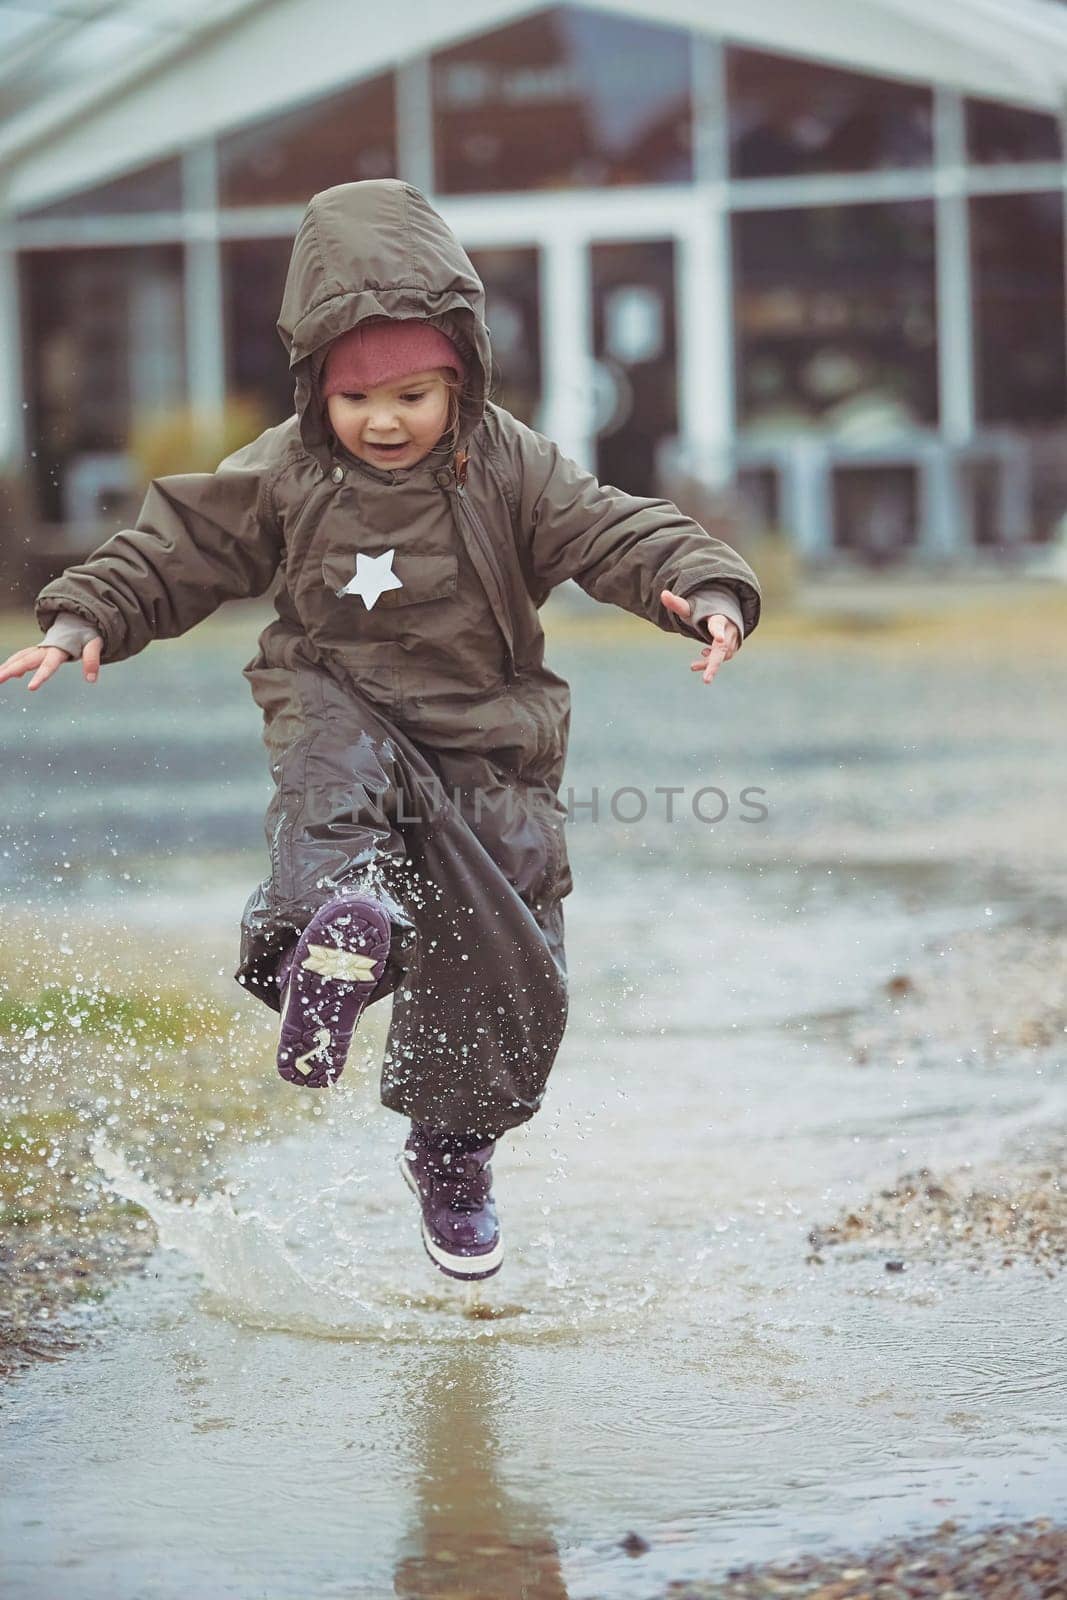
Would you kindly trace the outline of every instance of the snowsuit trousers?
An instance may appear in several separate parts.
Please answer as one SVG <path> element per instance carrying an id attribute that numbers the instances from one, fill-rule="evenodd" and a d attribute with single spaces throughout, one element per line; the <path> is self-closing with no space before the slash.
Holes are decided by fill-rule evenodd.
<path id="1" fill-rule="evenodd" d="M 250 898 L 242 919 L 239 982 L 277 1011 L 281 1000 L 275 979 L 278 959 L 322 904 L 345 894 L 375 893 L 390 915 L 393 939 L 389 962 L 371 1002 L 394 995 L 382 1073 L 381 1098 L 385 1106 L 444 1132 L 493 1139 L 537 1111 L 566 1025 L 567 1000 L 562 907 L 558 895 L 561 824 L 538 813 L 535 792 L 482 755 L 468 750 L 437 750 L 413 739 L 375 705 L 319 666 L 274 667 L 257 661 L 244 671 L 262 711 L 275 791 L 265 820 L 271 872 Z"/>

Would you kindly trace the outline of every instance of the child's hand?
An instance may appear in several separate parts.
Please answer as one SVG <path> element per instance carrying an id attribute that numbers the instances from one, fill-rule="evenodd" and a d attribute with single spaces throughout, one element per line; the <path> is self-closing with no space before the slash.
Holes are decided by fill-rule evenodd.
<path id="1" fill-rule="evenodd" d="M 0 665 L 0 683 L 30 672 L 35 673 L 27 687 L 33 691 L 44 683 L 66 662 L 73 659 L 70 653 L 56 646 L 39 645 L 18 650 Z M 97 636 L 86 643 L 81 656 L 83 677 L 87 683 L 97 682 L 103 641 Z"/>
<path id="2" fill-rule="evenodd" d="M 730 660 L 741 646 L 740 632 L 735 622 L 722 614 L 716 613 L 707 618 L 705 625 L 713 642 L 701 649 L 701 659 L 691 663 L 690 670 L 702 672 L 704 683 L 710 683 L 724 660 Z M 690 616 L 692 608 L 689 601 L 666 589 L 661 592 L 661 603 L 670 611 L 687 620 Z"/>

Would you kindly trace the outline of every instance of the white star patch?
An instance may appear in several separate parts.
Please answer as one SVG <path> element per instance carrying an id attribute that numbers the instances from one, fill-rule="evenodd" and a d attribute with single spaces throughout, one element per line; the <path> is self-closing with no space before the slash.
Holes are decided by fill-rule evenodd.
<path id="1" fill-rule="evenodd" d="M 390 590 L 403 588 L 402 580 L 392 571 L 392 563 L 395 553 L 395 547 L 378 556 L 369 556 L 361 552 L 357 553 L 355 574 L 344 587 L 336 591 L 339 598 L 350 594 L 362 597 L 367 610 L 372 609 L 382 594 Z"/>

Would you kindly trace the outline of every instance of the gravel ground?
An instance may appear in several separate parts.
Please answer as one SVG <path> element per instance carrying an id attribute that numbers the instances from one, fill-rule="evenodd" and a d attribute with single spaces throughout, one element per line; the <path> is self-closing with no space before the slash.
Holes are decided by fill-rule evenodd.
<path id="1" fill-rule="evenodd" d="M 1067 1170 L 1067 1139 L 1055 1160 L 1044 1165 L 993 1168 L 980 1176 L 968 1171 L 940 1175 L 925 1168 L 903 1175 L 892 1188 L 882 1190 L 861 1207 L 810 1231 L 810 1263 L 822 1265 L 828 1252 L 838 1246 L 857 1246 L 852 1255 L 884 1254 L 887 1271 L 903 1271 L 916 1260 L 962 1259 L 993 1269 L 1029 1263 L 1053 1276 L 1067 1264 L 1067 1199 L 1062 1178 Z"/>
<path id="2" fill-rule="evenodd" d="M 788 1562 L 732 1569 L 722 1581 L 672 1582 L 663 1593 L 663 1600 L 762 1600 L 766 1597 L 805 1597 L 815 1600 L 969 1600 L 1067 1600 L 1067 1530 L 1040 1518 L 1013 1527 L 1000 1523 L 978 1533 L 964 1533 L 955 1522 L 946 1521 L 933 1534 L 885 1544 L 859 1555 L 845 1553 L 830 1557 L 794 1558 Z"/>
<path id="3" fill-rule="evenodd" d="M 1062 1075 L 1067 1055 L 1067 937 L 1056 926 L 1056 907 L 1050 907 L 1049 926 L 1004 925 L 956 937 L 950 946 L 933 950 L 921 972 L 890 974 L 880 1001 L 862 1012 L 824 1020 L 829 1034 L 836 1029 L 859 1070 L 877 1072 L 905 1059 L 939 1065 L 955 1062 L 964 1071 L 993 1071 L 1022 1052 L 1037 1072 Z M 1067 1266 L 1067 1127 L 1045 1133 L 1039 1150 L 1008 1145 L 994 1164 L 937 1172 L 924 1168 L 906 1173 L 853 1209 L 810 1227 L 808 1261 L 817 1268 L 834 1262 L 841 1267 L 881 1257 L 888 1272 L 901 1273 L 920 1263 L 959 1263 L 977 1271 L 1032 1270 L 1055 1276 Z M 1001 1522 L 977 1531 L 946 1520 L 933 1534 L 895 1540 L 857 1554 L 808 1555 L 730 1570 L 723 1579 L 671 1583 L 661 1600 L 927 1600 L 1067 1600 L 1067 1526 L 1038 1519 L 1014 1525 Z M 649 1547 L 633 1533 L 622 1544 L 636 1560 Z"/>
<path id="4" fill-rule="evenodd" d="M 1050 846 L 1047 898 L 1033 897 L 1025 919 L 963 933 L 929 949 L 921 965 L 888 974 L 880 997 L 860 1011 L 823 1019 L 824 1032 L 846 1050 L 858 1071 L 877 1073 L 905 1061 L 923 1066 L 992 1073 L 1021 1064 L 1052 1081 L 1067 1069 L 1067 936 L 1057 884 L 1064 860 L 1061 828 L 1043 831 Z M 979 1272 L 1036 1271 L 1053 1278 L 1067 1266 L 1067 1133 L 1067 1127 L 1048 1129 L 1039 1142 L 1009 1141 L 994 1162 L 940 1171 L 907 1170 L 860 1205 L 810 1226 L 808 1261 L 816 1268 L 882 1260 L 887 1273 L 902 1273 L 921 1263 L 958 1264 Z M 723 1579 L 670 1584 L 662 1600 L 801 1600 L 978 1600 L 1067 1600 L 1067 1527 L 1041 1519 L 1015 1525 L 999 1523 L 978 1531 L 947 1520 L 933 1534 L 895 1540 L 865 1551 L 809 1556 L 733 1569 Z M 646 1547 L 634 1534 L 624 1545 L 637 1559 Z"/>
<path id="5" fill-rule="evenodd" d="M 52 1237 L 37 1227 L 5 1232 L 0 1245 L 0 1379 L 9 1378 L 34 1361 L 57 1361 L 77 1349 L 82 1331 L 80 1311 L 101 1299 L 119 1274 L 139 1269 L 156 1246 L 152 1230 L 130 1209 L 93 1238 Z"/>
<path id="6" fill-rule="evenodd" d="M 1010 925 L 957 936 L 949 947 L 933 950 L 921 973 L 893 973 L 885 983 L 882 1006 L 841 1020 L 853 1061 L 862 1070 L 877 1071 L 905 1058 L 939 1065 L 953 1061 L 963 1070 L 992 1071 L 1022 1053 L 1041 1074 L 1063 1074 L 1067 1047 L 1067 936 L 1056 926 L 1058 907 L 1051 906 L 1047 926 Z M 1055 1277 L 1067 1264 L 1067 1128 L 1047 1131 L 1040 1152 L 1007 1147 L 995 1164 L 937 1172 L 925 1168 L 905 1173 L 857 1207 L 811 1227 L 809 1263 L 817 1267 L 836 1260 L 842 1266 L 880 1256 L 888 1272 L 904 1272 L 919 1262 L 957 1262 L 985 1272 L 1030 1268 Z M 1000 1523 L 974 1533 L 946 1520 L 933 1535 L 893 1541 L 861 1553 L 808 1557 L 733 1570 L 721 1581 L 671 1584 L 663 1600 L 761 1600 L 766 1597 L 855 1600 L 1067 1600 L 1067 1528 L 1041 1519 L 1015 1525 Z"/>
<path id="7" fill-rule="evenodd" d="M 934 949 L 920 974 L 895 973 L 885 982 L 883 1007 L 844 1019 L 846 1042 L 859 1069 L 876 1072 L 904 1060 L 987 1072 L 1020 1060 L 1050 1081 L 1063 1075 L 1067 1051 L 1067 934 L 1054 927 L 1011 924 L 956 936 L 950 947 Z M 902 1271 L 914 1262 L 956 1260 L 993 1270 L 1029 1264 L 1052 1275 L 1067 1265 L 1067 1127 L 1044 1133 L 1041 1149 L 1009 1142 L 995 1163 L 935 1173 L 926 1168 L 904 1173 L 861 1205 L 811 1227 L 809 1262 L 822 1265 L 830 1252 L 849 1259 L 884 1253 L 887 1270 Z"/>

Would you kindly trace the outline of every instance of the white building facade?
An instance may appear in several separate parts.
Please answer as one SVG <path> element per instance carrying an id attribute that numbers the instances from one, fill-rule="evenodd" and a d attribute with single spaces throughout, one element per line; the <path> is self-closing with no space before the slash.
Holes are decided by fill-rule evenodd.
<path id="1" fill-rule="evenodd" d="M 1021 548 L 1047 537 L 1067 506 L 1064 127 L 1058 71 L 1067 73 L 1067 10 L 1046 0 L 941 0 L 934 23 L 915 0 L 749 0 L 744 19 L 719 1 L 541 7 L 476 0 L 447 7 L 410 3 L 401 27 L 313 0 L 222 6 L 180 49 L 155 39 L 142 57 L 15 118 L 0 133 L 0 343 L 5 351 L 0 458 L 26 468 L 42 520 L 77 531 L 138 480 L 130 443 L 137 425 L 185 406 L 208 418 L 239 396 L 266 427 L 292 409 L 285 357 L 274 329 L 290 242 L 311 192 L 350 179 L 398 174 L 426 191 L 466 244 L 487 285 L 500 399 L 610 481 L 647 493 L 683 474 L 713 487 L 737 482 L 765 522 L 784 528 L 810 562 L 851 552 L 943 560 Z"/>

